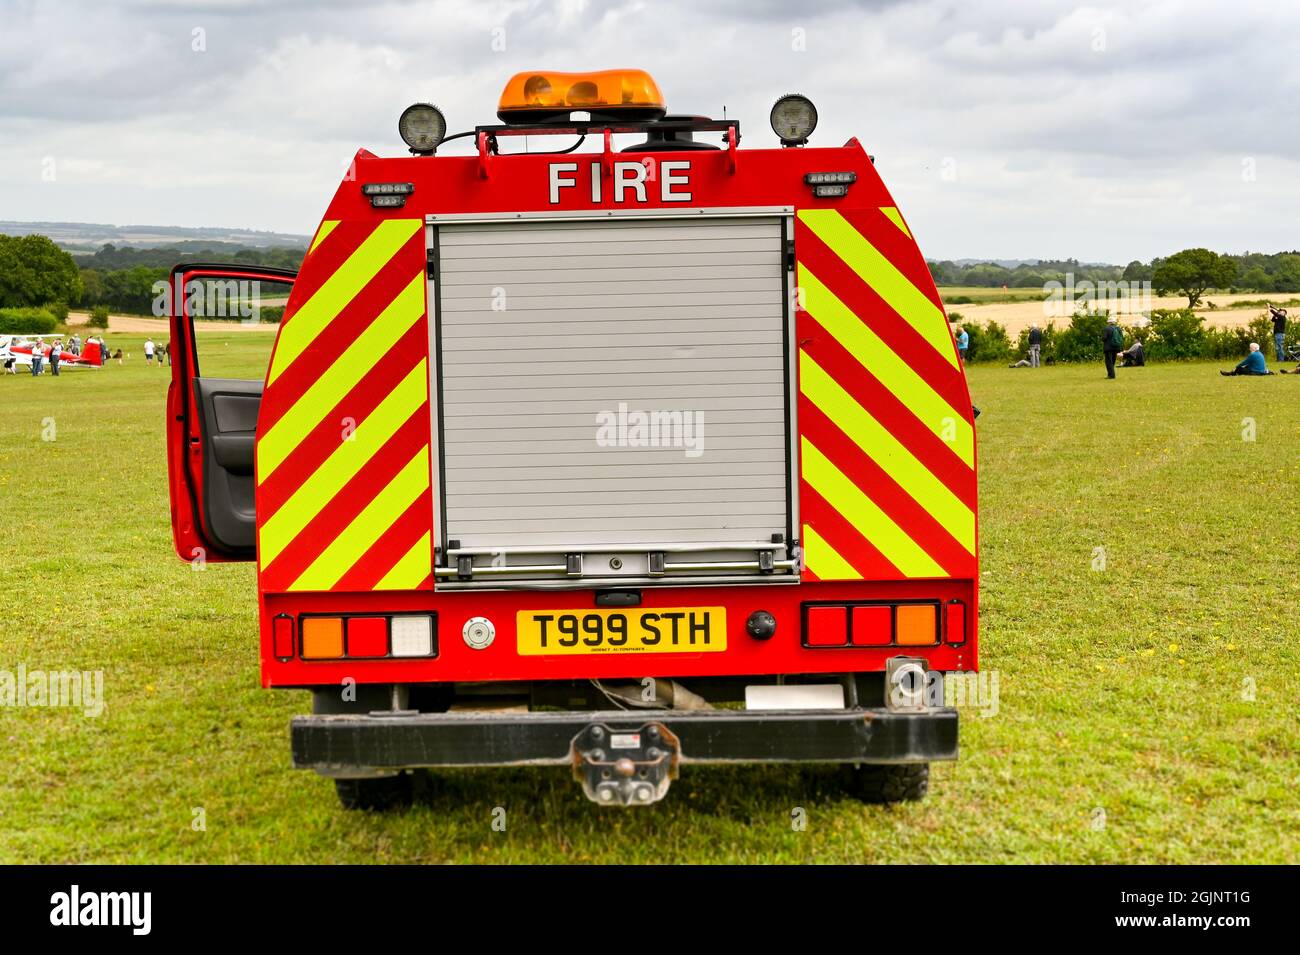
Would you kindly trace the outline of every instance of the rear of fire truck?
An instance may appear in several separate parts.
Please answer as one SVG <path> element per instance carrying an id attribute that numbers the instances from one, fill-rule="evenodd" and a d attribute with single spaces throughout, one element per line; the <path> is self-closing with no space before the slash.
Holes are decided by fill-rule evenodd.
<path id="1" fill-rule="evenodd" d="M 412 155 L 382 159 L 362 149 L 330 205 L 298 273 L 189 263 L 174 270 L 169 467 L 176 549 L 184 559 L 257 561 L 263 685 L 312 689 L 315 712 L 292 721 L 293 763 L 333 778 L 346 806 L 381 806 L 409 796 L 413 774 L 445 767 L 566 766 L 592 800 L 613 806 L 656 802 L 687 763 L 841 763 L 846 783 L 866 800 L 918 799 L 927 790 L 929 762 L 957 758 L 957 712 L 942 705 L 941 674 L 975 669 L 977 604 L 976 454 L 971 400 L 942 306 L 915 240 L 861 145 L 807 146 L 817 112 L 804 96 L 782 96 L 771 113 L 779 147 L 742 149 L 739 122 L 668 114 L 656 82 L 641 71 L 522 73 L 507 83 L 496 123 L 449 136 L 441 112 L 423 103 L 406 110 L 398 127 Z M 203 376 L 186 291 L 216 279 L 293 284 L 264 382 Z M 436 155 L 442 144 L 463 137 L 461 155 Z"/>

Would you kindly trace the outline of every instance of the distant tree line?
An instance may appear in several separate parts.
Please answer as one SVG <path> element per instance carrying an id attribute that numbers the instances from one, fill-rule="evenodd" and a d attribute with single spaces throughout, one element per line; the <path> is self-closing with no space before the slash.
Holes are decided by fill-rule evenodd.
<path id="1" fill-rule="evenodd" d="M 1075 282 L 1088 281 L 1095 283 L 1112 281 L 1151 282 L 1157 291 L 1167 290 L 1191 296 L 1199 284 L 1200 294 L 1211 288 L 1223 291 L 1300 292 L 1300 252 L 1218 254 L 1202 249 L 1188 249 L 1165 258 L 1156 258 L 1147 263 L 1136 260 L 1124 267 L 1108 265 L 1082 265 L 1075 259 L 1023 263 L 1012 268 L 990 262 L 959 265 L 951 261 L 928 261 L 936 285 L 1010 289 L 1040 288 L 1050 282 L 1065 283 L 1067 273 L 1072 274 Z M 1208 285 L 1199 283 L 1209 277 Z"/>
<path id="2" fill-rule="evenodd" d="M 38 309 L 48 312 L 59 321 L 65 321 L 70 307 L 90 310 L 103 305 L 116 312 L 152 314 L 156 282 L 166 280 L 173 266 L 182 262 L 216 262 L 297 270 L 305 254 L 305 249 L 285 247 L 259 249 L 247 247 L 122 249 L 109 244 L 92 254 L 72 254 L 60 248 L 46 236 L 32 234 L 20 236 L 0 235 L 0 309 Z"/>
<path id="3" fill-rule="evenodd" d="M 92 255 L 73 255 L 85 290 L 75 305 L 86 308 L 101 304 L 108 305 L 113 311 L 143 314 L 151 314 L 155 282 L 166 280 L 173 266 L 183 262 L 215 262 L 297 270 L 306 252 L 300 248 L 278 247 L 261 249 L 239 248 L 233 251 L 229 248 L 190 250 L 171 247 L 151 249 L 120 248 L 107 244 Z"/>

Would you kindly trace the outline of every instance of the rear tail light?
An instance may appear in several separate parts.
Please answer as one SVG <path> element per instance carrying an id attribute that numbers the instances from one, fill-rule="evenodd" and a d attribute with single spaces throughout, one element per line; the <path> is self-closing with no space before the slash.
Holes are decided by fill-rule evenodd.
<path id="1" fill-rule="evenodd" d="M 892 641 L 892 608 L 887 605 L 867 605 L 852 608 L 851 641 L 852 646 L 889 646 Z"/>
<path id="2" fill-rule="evenodd" d="M 346 649 L 348 657 L 383 657 L 388 655 L 389 647 L 388 622 L 385 617 L 354 617 L 347 620 L 347 644 Z"/>
<path id="3" fill-rule="evenodd" d="M 842 606 L 815 606 L 807 608 L 804 633 L 806 645 L 819 647 L 832 646 L 843 646 L 847 639 L 847 608 Z"/>
<path id="4" fill-rule="evenodd" d="M 896 643 L 901 646 L 923 646 L 938 644 L 938 623 L 937 606 L 930 604 L 922 605 L 899 605 L 895 611 L 895 635 Z"/>
<path id="5" fill-rule="evenodd" d="M 952 646 L 960 646 L 966 643 L 966 621 L 965 604 L 958 600 L 953 600 L 945 605 L 945 642 Z"/>
<path id="6" fill-rule="evenodd" d="M 344 638 L 343 617 L 333 617 L 311 616 L 302 618 L 301 624 L 302 632 L 302 658 L 307 659 L 329 659 L 342 658 L 344 651 Z"/>
<path id="7" fill-rule="evenodd" d="M 273 619 L 273 655 L 281 659 L 293 657 L 295 652 L 294 641 L 294 619 L 289 614 L 280 614 Z"/>
<path id="8" fill-rule="evenodd" d="M 410 657 L 429 656 L 433 654 L 433 640 L 432 617 L 424 615 L 418 616 L 396 616 L 391 619 L 392 633 L 391 654 L 396 657 Z"/>
<path id="9" fill-rule="evenodd" d="M 886 602 L 827 604 L 805 604 L 803 608 L 803 646 L 811 648 L 859 648 L 899 646 L 937 646 L 940 642 L 940 604 L 936 601 L 921 602 Z M 953 611 L 946 608 L 944 620 L 951 628 Z"/>
<path id="10" fill-rule="evenodd" d="M 301 657 L 306 660 L 367 659 L 433 657 L 438 654 L 433 614 L 331 616 L 307 615 L 299 618 Z M 274 652 L 277 657 L 293 657 L 293 617 L 283 613 L 273 621 Z"/>

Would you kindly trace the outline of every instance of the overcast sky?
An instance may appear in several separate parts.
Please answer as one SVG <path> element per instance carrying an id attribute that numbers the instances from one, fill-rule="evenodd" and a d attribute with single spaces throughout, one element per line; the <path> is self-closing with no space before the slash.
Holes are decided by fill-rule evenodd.
<path id="1" fill-rule="evenodd" d="M 793 90 L 810 95 L 821 114 L 813 144 L 838 145 L 853 134 L 864 142 L 929 257 L 1066 257 L 1123 263 L 1199 244 L 1225 251 L 1300 249 L 1300 4 L 1266 0 L 1067 3 L 1053 0 L 797 0 L 606 0 L 356 3 L 332 0 L 164 2 L 0 0 L 0 219 L 239 227 L 311 233 L 356 148 L 401 155 L 395 122 L 404 105 L 424 99 L 441 105 L 454 132 L 494 120 L 495 103 L 507 76 L 522 69 L 646 68 L 657 78 L 671 110 L 739 118 L 747 145 L 775 145 L 766 117 L 775 97 Z"/>

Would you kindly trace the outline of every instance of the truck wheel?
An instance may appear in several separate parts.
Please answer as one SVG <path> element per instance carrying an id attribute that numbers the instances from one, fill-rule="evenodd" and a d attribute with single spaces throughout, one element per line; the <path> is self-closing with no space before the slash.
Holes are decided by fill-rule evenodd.
<path id="1" fill-rule="evenodd" d="M 391 777 L 356 779 L 335 779 L 336 792 L 342 807 L 349 810 L 384 811 L 408 805 L 412 802 L 414 790 L 412 774 L 402 773 Z"/>
<path id="2" fill-rule="evenodd" d="M 864 765 L 848 768 L 850 792 L 864 803 L 883 804 L 910 801 L 918 801 L 924 798 L 928 791 L 929 777 L 929 763 L 894 765 Z"/>

